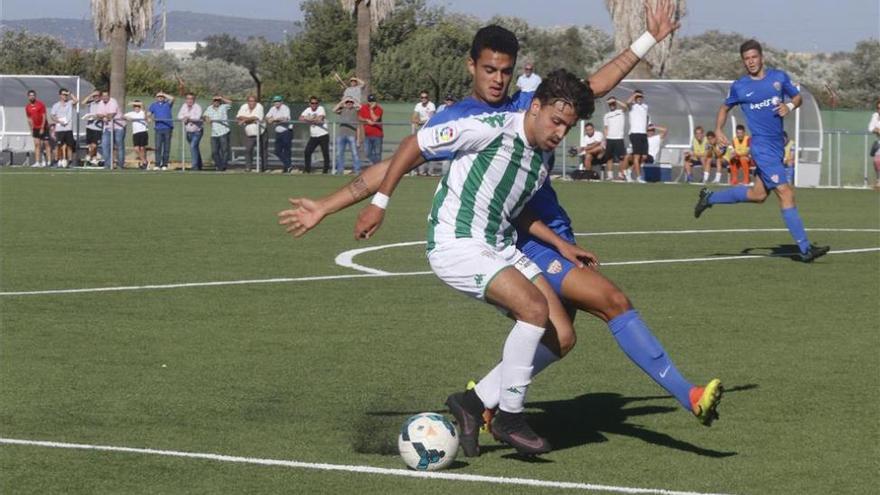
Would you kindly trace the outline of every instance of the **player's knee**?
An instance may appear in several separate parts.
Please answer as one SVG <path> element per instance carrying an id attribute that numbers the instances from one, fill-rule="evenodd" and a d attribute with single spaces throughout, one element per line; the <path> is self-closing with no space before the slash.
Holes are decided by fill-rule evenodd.
<path id="1" fill-rule="evenodd" d="M 603 312 L 606 317 L 606 322 L 624 313 L 632 308 L 631 302 L 623 292 L 616 288 L 608 294 L 606 298 L 606 306 Z"/>
<path id="2" fill-rule="evenodd" d="M 549 308 L 545 298 L 539 292 L 536 297 L 532 297 L 519 308 L 513 311 L 514 316 L 517 320 L 524 321 L 531 324 L 543 327 L 547 326 L 549 319 Z"/>
<path id="3" fill-rule="evenodd" d="M 575 346 L 577 341 L 577 337 L 576 333 L 572 331 L 569 334 L 559 337 L 559 357 L 561 358 L 566 356 Z"/>

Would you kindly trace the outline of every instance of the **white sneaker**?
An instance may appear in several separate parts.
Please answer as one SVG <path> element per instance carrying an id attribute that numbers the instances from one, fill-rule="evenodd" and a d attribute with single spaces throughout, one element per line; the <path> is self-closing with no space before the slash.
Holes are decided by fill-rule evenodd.
<path id="1" fill-rule="evenodd" d="M 646 183 L 646 180 L 642 179 L 644 178 L 639 177 L 637 180 L 638 183 Z"/>
<path id="2" fill-rule="evenodd" d="M 58 162 L 58 166 L 61 168 L 67 168 L 68 166 L 68 161 L 64 159 L 63 159 Z"/>

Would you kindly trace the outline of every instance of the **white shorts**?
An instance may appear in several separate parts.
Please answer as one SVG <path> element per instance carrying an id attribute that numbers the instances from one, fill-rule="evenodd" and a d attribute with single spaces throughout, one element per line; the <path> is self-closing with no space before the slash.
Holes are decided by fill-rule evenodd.
<path id="1" fill-rule="evenodd" d="M 428 253 L 428 260 L 433 272 L 445 283 L 456 290 L 476 299 L 484 300 L 486 289 L 493 278 L 506 267 L 513 266 L 529 280 L 534 280 L 541 272 L 540 268 L 513 245 L 500 250 L 482 241 L 471 238 L 462 238 L 436 244 L 435 248 Z"/>

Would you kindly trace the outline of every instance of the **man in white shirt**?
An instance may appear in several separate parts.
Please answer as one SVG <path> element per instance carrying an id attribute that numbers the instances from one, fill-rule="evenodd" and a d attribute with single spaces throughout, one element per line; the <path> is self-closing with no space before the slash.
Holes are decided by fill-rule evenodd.
<path id="1" fill-rule="evenodd" d="M 877 100 L 875 104 L 875 111 L 872 115 L 868 128 L 868 132 L 875 134 L 877 136 L 877 140 L 872 147 L 870 151 L 873 158 L 876 178 L 875 185 L 875 190 L 880 190 L 880 100 Z"/>
<path id="2" fill-rule="evenodd" d="M 614 179 L 613 163 L 621 164 L 626 156 L 626 148 L 624 142 L 625 116 L 624 112 L 627 108 L 626 104 L 617 100 L 612 96 L 607 99 L 608 111 L 603 118 L 604 133 L 606 142 L 606 154 L 600 159 L 600 163 L 605 163 L 606 179 L 610 180 Z M 621 173 L 625 169 L 625 165 L 620 165 Z"/>
<path id="3" fill-rule="evenodd" d="M 310 137 L 305 148 L 304 157 L 304 173 L 311 173 L 311 164 L 312 154 L 316 148 L 320 146 L 323 158 L 323 173 L 328 174 L 330 165 L 329 152 L 329 133 L 326 126 L 326 114 L 325 110 L 316 96 L 309 97 L 309 106 L 300 114 L 299 121 L 310 124 L 309 129 Z"/>
<path id="4" fill-rule="evenodd" d="M 185 101 L 179 110 L 177 117 L 184 124 L 186 139 L 190 146 L 191 156 L 191 170 L 202 170 L 202 161 L 200 151 L 200 142 L 202 137 L 203 127 L 203 120 L 202 109 L 199 104 L 195 102 L 195 97 L 193 93 L 187 93 L 185 96 Z"/>
<path id="5" fill-rule="evenodd" d="M 427 91 L 421 91 L 419 97 L 419 102 L 415 105 L 411 120 L 413 134 L 424 126 L 428 121 L 436 112 L 436 108 L 433 102 L 430 101 Z M 434 164 L 428 160 L 418 167 L 416 171 L 417 175 L 422 175 L 426 176 L 430 175 Z"/>
<path id="6" fill-rule="evenodd" d="M 587 122 L 584 127 L 584 133 L 580 138 L 579 155 L 583 156 L 580 170 L 592 171 L 592 163 L 599 160 L 605 153 L 605 145 L 604 134 L 600 131 L 596 131 L 592 122 Z"/>
<path id="7" fill-rule="evenodd" d="M 664 141 L 668 131 L 667 128 L 650 123 L 647 128 L 648 155 L 644 163 L 648 164 L 659 163 L 659 156 L 661 151 L 663 139 Z"/>
<path id="8" fill-rule="evenodd" d="M 283 164 L 283 173 L 288 173 L 292 171 L 291 158 L 291 146 L 292 134 L 289 126 L 290 118 L 290 110 L 288 106 L 283 103 L 283 97 L 279 95 L 275 95 L 272 99 L 273 106 L 271 107 L 266 115 L 266 122 L 270 125 L 274 125 L 275 138 L 274 149 L 275 154 Z"/>
<path id="9" fill-rule="evenodd" d="M 533 63 L 529 62 L 524 65 L 524 72 L 517 78 L 516 85 L 519 90 L 525 92 L 534 92 L 542 81 L 541 77 L 534 73 L 534 68 Z"/>
<path id="10" fill-rule="evenodd" d="M 74 107 L 78 100 L 76 96 L 70 94 L 67 89 L 63 88 L 59 90 L 59 101 L 52 106 L 50 113 L 50 117 L 55 126 L 55 133 L 58 146 L 56 152 L 56 159 L 59 167 L 66 168 L 73 157 L 73 151 L 75 147 L 75 141 L 73 135 L 73 121 L 75 116 Z"/>
<path id="11" fill-rule="evenodd" d="M 648 155 L 647 129 L 648 121 L 648 106 L 644 101 L 644 95 L 642 91 L 636 90 L 629 98 L 628 102 L 630 106 L 629 111 L 630 142 L 632 147 L 632 168 L 626 171 L 626 177 L 627 181 L 635 180 L 639 182 L 645 182 L 641 177 L 641 165 Z"/>
<path id="12" fill-rule="evenodd" d="M 246 170 L 251 171 L 253 164 L 253 152 L 259 138 L 259 146 L 258 150 L 260 157 L 260 166 L 265 167 L 268 157 L 268 135 L 263 121 L 264 117 L 264 113 L 263 106 L 257 102 L 255 95 L 248 95 L 246 103 L 242 105 L 237 113 L 236 118 L 237 122 L 244 127 L 245 135 L 245 148 Z"/>

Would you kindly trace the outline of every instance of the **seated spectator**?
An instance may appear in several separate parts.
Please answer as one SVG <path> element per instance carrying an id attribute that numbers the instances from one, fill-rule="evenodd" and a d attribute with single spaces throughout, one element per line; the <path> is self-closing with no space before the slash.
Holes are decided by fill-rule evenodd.
<path id="1" fill-rule="evenodd" d="M 732 155 L 730 159 L 730 168 L 729 172 L 731 185 L 737 185 L 739 182 L 740 169 L 742 172 L 742 183 L 746 184 L 750 183 L 750 169 L 752 165 L 752 160 L 750 154 L 750 136 L 746 135 L 744 126 L 740 124 L 736 126 L 735 135 L 732 141 Z"/>
<path id="2" fill-rule="evenodd" d="M 578 155 L 582 156 L 581 170 L 591 171 L 593 162 L 598 161 L 605 155 L 605 145 L 604 134 L 600 131 L 595 130 L 593 123 L 589 122 L 584 125 L 584 133 L 581 137 L 580 141 L 580 145 L 578 149 Z"/>
<path id="3" fill-rule="evenodd" d="M 359 124 L 358 115 L 359 108 L 355 106 L 355 100 L 350 97 L 346 97 L 334 107 L 334 112 L 339 116 L 337 120 L 339 124 L 336 141 L 336 174 L 343 174 L 345 170 L 345 152 L 347 147 L 350 146 L 353 160 L 353 172 L 359 175 L 361 166 L 360 159 L 358 154 L 356 138 Z"/>
<path id="4" fill-rule="evenodd" d="M 141 100 L 135 100 L 131 102 L 132 110 L 124 114 L 124 118 L 132 124 L 132 137 L 133 143 L 138 159 L 138 169 L 147 169 L 146 147 L 148 143 L 148 130 L 146 120 L 146 115 Z"/>
<path id="5" fill-rule="evenodd" d="M 729 166 L 730 151 L 729 147 L 720 143 L 713 131 L 706 132 L 706 137 L 709 144 L 709 165 L 715 167 L 716 171 L 716 175 L 713 183 L 720 184 L 722 176 L 723 168 Z M 708 173 L 706 168 L 704 168 L 704 183 L 708 183 Z"/>
<path id="6" fill-rule="evenodd" d="M 710 146 L 704 135 L 704 130 L 702 126 L 697 126 L 694 130 L 694 136 L 691 142 L 691 146 L 689 150 L 685 151 L 683 164 L 686 175 L 687 182 L 693 182 L 692 169 L 695 165 L 703 168 L 703 182 L 708 181 L 709 171 Z"/>
<path id="7" fill-rule="evenodd" d="M 668 130 L 667 128 L 652 123 L 647 126 L 648 154 L 645 163 L 650 164 L 659 163 L 660 155 L 662 148 L 662 144 L 666 137 Z"/>

